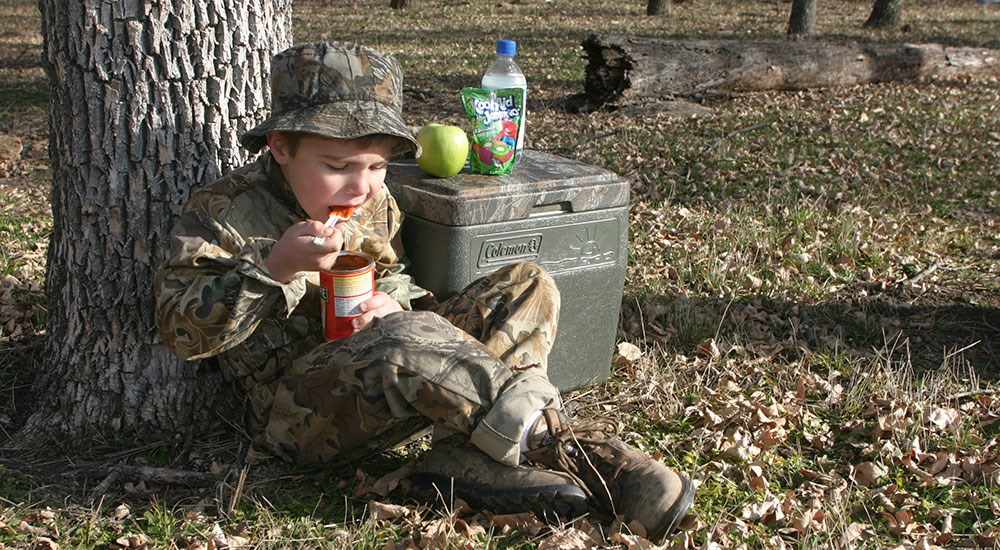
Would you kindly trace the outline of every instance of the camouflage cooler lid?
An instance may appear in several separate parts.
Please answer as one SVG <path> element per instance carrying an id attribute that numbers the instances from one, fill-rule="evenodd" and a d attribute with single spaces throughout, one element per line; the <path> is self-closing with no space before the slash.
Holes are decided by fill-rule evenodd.
<path id="1" fill-rule="evenodd" d="M 435 178 L 422 173 L 414 160 L 394 162 L 389 165 L 386 183 L 403 212 L 444 225 L 463 226 L 524 219 L 534 216 L 556 215 L 620 207 L 629 205 L 630 183 L 613 172 L 577 161 L 537 151 L 525 150 L 511 174 L 502 176 L 470 174 L 468 170 L 449 178 Z"/>

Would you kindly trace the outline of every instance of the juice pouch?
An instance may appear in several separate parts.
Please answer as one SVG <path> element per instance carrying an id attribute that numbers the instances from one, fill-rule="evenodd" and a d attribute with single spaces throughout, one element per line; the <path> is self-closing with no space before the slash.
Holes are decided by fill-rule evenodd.
<path id="1" fill-rule="evenodd" d="M 509 88 L 493 90 L 478 88 L 464 88 L 461 93 L 462 100 L 471 123 L 471 139 L 470 172 L 476 174 L 502 175 L 511 173 L 516 161 L 516 152 L 515 148 L 524 104 L 524 93 L 522 88 Z"/>

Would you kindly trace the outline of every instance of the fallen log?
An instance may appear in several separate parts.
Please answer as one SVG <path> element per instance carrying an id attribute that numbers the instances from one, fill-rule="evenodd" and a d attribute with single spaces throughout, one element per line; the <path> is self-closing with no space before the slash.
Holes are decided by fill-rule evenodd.
<path id="1" fill-rule="evenodd" d="M 591 109 L 610 104 L 625 105 L 672 98 L 695 98 L 714 93 L 774 90 L 797 90 L 890 81 L 912 80 L 930 76 L 957 77 L 1000 74 L 1000 50 L 966 47 L 950 47 L 934 44 L 885 45 L 881 44 L 838 44 L 804 41 L 769 41 L 679 40 L 647 38 L 617 35 L 590 35 L 582 44 L 589 62 L 586 69 L 584 94 L 575 101 L 581 109 Z"/>

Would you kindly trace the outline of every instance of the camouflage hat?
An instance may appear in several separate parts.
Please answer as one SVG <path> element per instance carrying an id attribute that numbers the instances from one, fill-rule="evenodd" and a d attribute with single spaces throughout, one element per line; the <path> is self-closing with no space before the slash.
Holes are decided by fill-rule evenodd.
<path id="1" fill-rule="evenodd" d="M 272 107 L 270 116 L 263 122 L 238 138 L 243 146 L 255 153 L 266 145 L 266 134 L 275 131 L 303 132 L 328 137 L 350 139 L 375 134 L 386 134 L 400 138 L 393 150 L 393 157 L 411 151 L 419 155 L 420 148 L 402 118 L 402 69 L 393 57 L 371 48 L 351 43 L 317 43 L 295 46 L 275 55 L 271 62 Z"/>

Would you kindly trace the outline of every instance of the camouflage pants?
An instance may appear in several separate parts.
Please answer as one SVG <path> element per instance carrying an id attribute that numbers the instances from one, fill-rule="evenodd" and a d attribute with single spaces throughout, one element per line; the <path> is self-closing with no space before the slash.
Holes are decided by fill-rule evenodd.
<path id="1" fill-rule="evenodd" d="M 273 399 L 266 419 L 265 444 L 283 458 L 304 464 L 356 460 L 397 445 L 428 426 L 469 435 L 475 445 L 500 462 L 515 465 L 520 462 L 519 438 L 529 415 L 540 409 L 561 406 L 558 391 L 547 379 L 547 357 L 555 337 L 560 300 L 554 281 L 539 265 L 520 262 L 476 282 L 432 311 L 400 312 L 381 318 L 352 336 L 324 343 L 294 362 L 284 377 L 274 387 Z"/>

